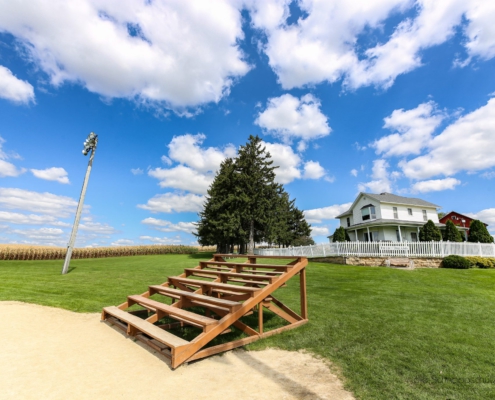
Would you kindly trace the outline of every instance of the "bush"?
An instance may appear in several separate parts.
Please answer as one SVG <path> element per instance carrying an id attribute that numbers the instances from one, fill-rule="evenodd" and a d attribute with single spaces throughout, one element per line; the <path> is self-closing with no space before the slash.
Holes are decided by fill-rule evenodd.
<path id="1" fill-rule="evenodd" d="M 335 231 L 333 235 L 333 242 L 341 242 L 350 241 L 350 238 L 347 232 L 344 228 L 345 227 L 338 227 Z"/>
<path id="2" fill-rule="evenodd" d="M 461 234 L 454 224 L 451 220 L 447 220 L 446 225 L 446 227 L 443 233 L 443 240 L 445 241 L 458 242 L 462 242 L 463 240 Z"/>
<path id="3" fill-rule="evenodd" d="M 441 241 L 442 239 L 442 235 L 440 231 L 432 220 L 428 220 L 426 224 L 425 223 L 421 229 L 420 227 L 419 237 L 421 242 L 436 241 Z"/>
<path id="4" fill-rule="evenodd" d="M 493 243 L 494 239 L 489 233 L 485 225 L 481 221 L 477 220 L 473 220 L 470 225 L 469 235 L 468 238 L 468 242 L 478 243 L 476 242 L 485 243 Z"/>
<path id="5" fill-rule="evenodd" d="M 472 267 L 485 268 L 495 268 L 495 258 L 488 258 L 476 256 L 470 256 L 465 258 L 470 262 Z"/>
<path id="6" fill-rule="evenodd" d="M 451 255 L 444 258 L 442 263 L 442 267 L 444 268 L 463 269 L 469 269 L 471 266 L 471 262 L 467 259 L 461 256 L 453 255 Z"/>

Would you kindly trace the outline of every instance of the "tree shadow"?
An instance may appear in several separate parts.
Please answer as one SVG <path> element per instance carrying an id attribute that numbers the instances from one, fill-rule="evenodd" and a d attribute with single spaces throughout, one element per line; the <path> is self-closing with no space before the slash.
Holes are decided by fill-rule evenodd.
<path id="1" fill-rule="evenodd" d="M 213 258 L 213 252 L 202 252 L 200 253 L 190 254 L 189 253 L 188 258 L 195 259 L 202 259 L 207 260 Z"/>

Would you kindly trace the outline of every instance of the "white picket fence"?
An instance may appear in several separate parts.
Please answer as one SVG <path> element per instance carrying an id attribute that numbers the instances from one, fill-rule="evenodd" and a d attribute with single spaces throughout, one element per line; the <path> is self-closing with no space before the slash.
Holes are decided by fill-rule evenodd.
<path id="1" fill-rule="evenodd" d="M 495 257 L 495 244 L 460 242 L 435 242 L 339 242 L 308 246 L 283 248 L 255 249 L 255 255 L 288 256 L 305 256 L 309 258 L 320 257 L 343 256 L 394 257 L 425 257 L 442 258 L 449 255 Z"/>

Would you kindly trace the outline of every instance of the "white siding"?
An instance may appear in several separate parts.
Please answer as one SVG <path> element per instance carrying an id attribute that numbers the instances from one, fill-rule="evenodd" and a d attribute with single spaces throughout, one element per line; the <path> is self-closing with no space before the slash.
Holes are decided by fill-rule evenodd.
<path id="1" fill-rule="evenodd" d="M 384 219 L 394 219 L 393 207 L 397 207 L 398 215 L 398 220 L 412 221 L 423 222 L 423 210 L 427 210 L 427 218 L 432 220 L 433 222 L 438 223 L 439 221 L 437 212 L 435 208 L 420 206 L 412 206 L 400 204 L 386 203 L 381 203 L 382 214 Z M 409 215 L 408 211 L 409 208 L 412 209 L 413 216 Z"/>

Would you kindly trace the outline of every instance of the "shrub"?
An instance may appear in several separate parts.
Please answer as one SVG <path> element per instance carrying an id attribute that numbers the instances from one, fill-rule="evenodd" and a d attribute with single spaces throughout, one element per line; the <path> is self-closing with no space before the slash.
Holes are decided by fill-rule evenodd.
<path id="1" fill-rule="evenodd" d="M 443 233 L 443 240 L 445 241 L 458 242 L 463 242 L 462 237 L 459 231 L 451 220 L 447 220 L 446 225 L 446 227 Z"/>
<path id="2" fill-rule="evenodd" d="M 470 256 L 465 258 L 470 262 L 472 267 L 485 268 L 495 268 L 495 258 L 488 258 L 476 256 Z"/>
<path id="3" fill-rule="evenodd" d="M 338 227 L 335 231 L 333 235 L 333 242 L 341 242 L 350 241 L 350 238 L 347 232 L 344 228 L 345 227 Z"/>
<path id="4" fill-rule="evenodd" d="M 444 268 L 463 269 L 469 269 L 471 266 L 471 262 L 467 259 L 461 256 L 453 255 L 451 255 L 444 258 L 442 263 L 442 267 Z"/>
<path id="5" fill-rule="evenodd" d="M 469 236 L 467 241 L 477 243 L 477 242 L 484 243 L 493 243 L 494 239 L 489 233 L 485 225 L 481 221 L 477 220 L 473 220 L 470 225 Z"/>
<path id="6" fill-rule="evenodd" d="M 441 241 L 442 239 L 442 235 L 440 231 L 432 220 L 428 220 L 423 226 L 420 230 L 419 235 L 420 241 L 424 242 L 429 241 Z"/>

